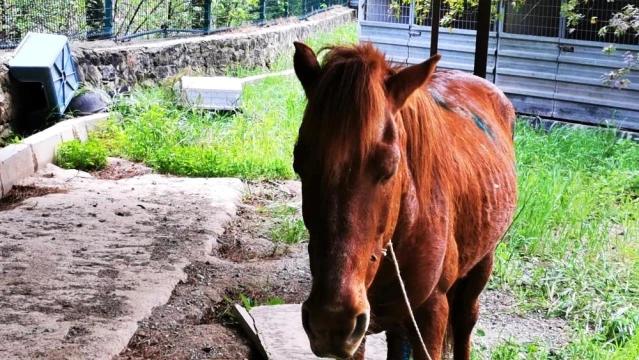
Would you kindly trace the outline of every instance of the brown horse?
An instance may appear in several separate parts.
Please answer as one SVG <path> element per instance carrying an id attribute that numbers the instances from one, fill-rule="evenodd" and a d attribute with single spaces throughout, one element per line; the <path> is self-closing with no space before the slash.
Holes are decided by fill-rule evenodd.
<path id="1" fill-rule="evenodd" d="M 370 44 L 330 48 L 321 66 L 313 50 L 301 43 L 295 43 L 294 68 L 308 99 L 294 154 L 294 168 L 301 178 L 304 222 L 310 233 L 309 252 L 313 281 L 311 293 L 303 305 L 302 318 L 313 352 L 320 357 L 364 359 L 364 334 L 387 331 L 388 359 L 402 359 L 409 344 L 415 360 L 427 359 L 409 316 L 393 263 L 383 254 L 392 239 L 410 303 L 428 352 L 433 359 L 440 359 L 451 341 L 455 359 L 469 359 L 471 332 L 478 318 L 478 299 L 492 272 L 494 249 L 512 220 L 517 194 L 513 137 L 515 114 L 511 104 L 500 90 L 484 79 L 456 71 L 434 71 L 441 56 L 435 56 L 421 64 L 402 68 L 389 66 L 383 55 Z"/>

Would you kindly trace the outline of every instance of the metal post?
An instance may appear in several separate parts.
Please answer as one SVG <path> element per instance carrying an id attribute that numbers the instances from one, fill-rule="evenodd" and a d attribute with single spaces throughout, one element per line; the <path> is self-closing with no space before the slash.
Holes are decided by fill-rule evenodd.
<path id="1" fill-rule="evenodd" d="M 499 64 L 499 56 L 501 41 L 500 36 L 504 29 L 504 21 L 506 14 L 505 0 L 499 0 L 498 5 L 498 14 L 502 15 L 497 17 L 496 29 L 496 33 L 495 56 L 495 65 L 493 69 L 493 83 L 497 83 L 498 76 L 497 72 Z"/>
<path id="2" fill-rule="evenodd" d="M 476 37 L 475 62 L 474 63 L 474 74 L 479 77 L 486 78 L 486 72 L 490 31 L 491 9 L 491 0 L 479 0 L 478 9 L 478 17 Z"/>
<path id="3" fill-rule="evenodd" d="M 558 33 L 557 35 L 559 39 L 563 39 L 566 38 L 567 20 L 565 15 L 560 13 L 560 17 Z M 563 6 L 568 1 L 566 0 L 561 0 L 561 4 Z"/>
<path id="4" fill-rule="evenodd" d="M 105 38 L 109 38 L 113 37 L 114 33 L 114 28 L 113 5 L 113 0 L 105 0 L 104 23 L 104 28 Z"/>
<path id="5" fill-rule="evenodd" d="M 260 16 L 259 21 L 260 23 L 264 23 L 265 22 L 267 18 L 266 5 L 266 0 L 260 0 Z"/>
<path id="6" fill-rule="evenodd" d="M 431 26 L 431 36 L 430 55 L 431 57 L 437 54 L 438 50 L 438 41 L 441 16 L 440 9 L 441 11 L 441 0 L 432 0 L 431 13 L 431 19 L 432 17 Z"/>
<path id="7" fill-rule="evenodd" d="M 203 30 L 204 34 L 209 34 L 212 30 L 212 0 L 205 0 L 204 3 L 204 19 Z"/>

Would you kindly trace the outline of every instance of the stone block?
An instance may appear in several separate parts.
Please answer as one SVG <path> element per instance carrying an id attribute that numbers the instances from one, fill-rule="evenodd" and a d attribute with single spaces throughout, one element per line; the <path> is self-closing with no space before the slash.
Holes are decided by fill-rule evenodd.
<path id="1" fill-rule="evenodd" d="M 59 123 L 50 128 L 61 132 L 63 137 L 63 141 L 69 141 L 75 139 L 79 140 L 83 142 L 88 139 L 88 135 L 86 126 L 83 118 L 76 118 L 74 119 L 66 120 Z M 71 139 L 67 140 L 69 135 L 69 129 L 71 132 Z"/>
<path id="2" fill-rule="evenodd" d="M 35 173 L 35 167 L 33 151 L 30 145 L 26 144 L 12 144 L 0 150 L 0 191 L 3 198 L 11 189 L 15 184 Z"/>
<path id="3" fill-rule="evenodd" d="M 101 125 L 106 123 L 109 118 L 110 114 L 106 113 L 99 113 L 101 114 L 96 114 L 82 117 L 81 120 L 82 119 L 88 132 L 90 132 L 94 131 Z"/>
<path id="4" fill-rule="evenodd" d="M 181 91 L 183 99 L 189 104 L 196 107 L 213 110 L 234 110 L 240 107 L 242 91 L 242 79 L 226 77 L 182 77 L 181 82 Z"/>
<path id="5" fill-rule="evenodd" d="M 60 129 L 50 128 L 29 137 L 23 140 L 22 143 L 26 144 L 31 146 L 35 158 L 36 166 L 36 171 L 43 168 L 46 165 L 52 162 L 55 156 L 55 152 L 58 145 L 63 141 Z"/>
<path id="6" fill-rule="evenodd" d="M 73 127 L 69 125 L 66 121 L 63 121 L 53 126 L 46 130 L 50 130 L 54 132 L 58 132 L 61 136 L 63 142 L 71 141 L 75 139 L 73 128 Z"/>
<path id="7" fill-rule="evenodd" d="M 311 351 L 310 344 L 302 324 L 301 304 L 287 304 L 285 305 L 277 305 L 253 307 L 247 314 L 242 315 L 242 311 L 234 311 L 241 316 L 236 316 L 243 328 L 248 334 L 250 339 L 261 352 L 270 360 L 287 360 L 291 359 L 302 360 L 318 359 Z M 366 345 L 366 359 L 373 360 L 382 360 L 387 358 L 387 346 L 385 332 L 367 336 Z"/>

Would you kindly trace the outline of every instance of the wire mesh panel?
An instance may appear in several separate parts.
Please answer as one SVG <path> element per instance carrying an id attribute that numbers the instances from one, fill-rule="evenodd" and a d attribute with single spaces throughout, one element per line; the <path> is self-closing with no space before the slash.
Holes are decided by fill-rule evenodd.
<path id="1" fill-rule="evenodd" d="M 143 34 L 147 35 L 166 36 L 173 33 L 184 32 L 202 32 L 204 23 L 205 0 L 118 0 L 112 2 L 114 22 L 114 34 L 116 38 Z M 222 17 L 221 21 L 228 21 Z"/>
<path id="2" fill-rule="evenodd" d="M 333 6 L 346 4 L 346 1 L 338 0 L 265 0 L 260 4 L 258 1 L 258 11 L 263 11 L 263 15 L 258 17 L 252 16 L 251 19 L 256 19 L 260 22 L 266 22 L 278 19 L 290 17 L 307 17 L 320 11 L 325 10 Z"/>
<path id="3" fill-rule="evenodd" d="M 477 3 L 469 1 L 435 0 L 440 2 L 440 26 L 443 28 L 453 29 L 476 30 L 478 15 Z M 414 24 L 424 26 L 432 26 L 432 20 L 433 18 L 431 13 L 433 0 L 415 0 L 414 11 Z M 491 31 L 495 31 L 497 24 L 499 0 L 492 0 L 492 14 Z"/>
<path id="4" fill-rule="evenodd" d="M 410 24 L 410 14 L 411 0 L 368 0 L 366 3 L 364 20 L 382 22 L 394 24 Z"/>
<path id="5" fill-rule="evenodd" d="M 528 1 L 524 4 L 519 5 L 514 2 L 508 1 L 505 5 L 504 23 L 503 30 L 506 33 L 550 37 L 559 37 L 561 27 L 563 27 L 560 14 L 561 1 L 557 0 L 537 0 L 535 1 Z"/>
<path id="6" fill-rule="evenodd" d="M 621 44 L 634 45 L 639 44 L 639 37 L 635 36 L 637 34 L 630 31 L 620 36 L 616 36 L 613 31 L 608 31 L 600 37 L 599 30 L 608 24 L 615 14 L 620 12 L 629 4 L 633 1 L 621 1 L 595 0 L 590 1 L 586 4 L 581 4 L 575 9 L 577 13 L 583 15 L 583 18 L 567 30 L 565 37 L 569 39 L 592 41 Z M 634 1 L 635 5 L 639 5 L 639 1 Z"/>
<path id="7" fill-rule="evenodd" d="M 17 45 L 22 38 L 30 31 L 46 33 L 64 34 L 73 39 L 84 38 L 90 32 L 100 32 L 103 27 L 102 23 L 104 6 L 94 6 L 100 1 L 62 1 L 40 0 L 0 0 L 0 47 L 11 47 Z"/>
<path id="8" fill-rule="evenodd" d="M 0 0 L 0 48 L 14 48 L 28 32 L 52 33 L 65 35 L 74 40 L 113 39 L 121 41 L 141 37 L 145 39 L 190 34 L 205 34 L 247 24 L 260 24 L 288 17 L 307 17 L 336 5 L 346 5 L 347 0 Z"/>
<path id="9" fill-rule="evenodd" d="M 469 2 L 464 1 L 463 3 L 457 2 L 452 4 L 447 1 L 443 1 L 440 12 L 440 26 L 447 28 L 457 29 L 476 30 L 477 22 L 477 6 L 470 6 Z"/>

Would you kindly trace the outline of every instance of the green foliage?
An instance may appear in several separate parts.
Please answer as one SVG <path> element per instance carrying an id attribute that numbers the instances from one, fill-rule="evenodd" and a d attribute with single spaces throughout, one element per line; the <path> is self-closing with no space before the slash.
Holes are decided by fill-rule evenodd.
<path id="1" fill-rule="evenodd" d="M 584 333 L 554 357 L 541 356 L 536 358 L 571 359 L 575 358 L 604 359 L 616 354 L 637 338 L 639 321 L 639 247 L 635 240 L 639 237 L 639 203 L 637 193 L 639 174 L 639 145 L 627 140 L 620 140 L 609 130 L 578 130 L 560 129 L 546 134 L 519 123 L 516 134 L 520 196 L 518 215 L 504 241 L 497 249 L 495 271 L 490 286 L 514 290 L 525 309 L 570 321 L 575 331 Z M 508 346 L 501 350 L 514 351 L 524 358 L 528 351 Z"/>
<path id="2" fill-rule="evenodd" d="M 0 148 L 12 144 L 16 144 L 21 142 L 22 138 L 18 135 L 13 134 L 12 132 L 4 138 L 0 138 Z"/>
<path id="3" fill-rule="evenodd" d="M 258 306 L 259 305 L 257 302 L 257 301 L 251 299 L 243 294 L 240 294 L 240 299 L 244 307 L 247 311 L 249 311 L 254 307 Z"/>
<path id="4" fill-rule="evenodd" d="M 303 221 L 299 217 L 286 217 L 271 228 L 269 234 L 272 240 L 278 242 L 283 242 L 287 244 L 296 244 L 308 239 L 308 233 Z"/>
<path id="5" fill-rule="evenodd" d="M 285 301 L 283 299 L 279 298 L 271 298 L 273 299 L 268 299 L 265 304 L 265 305 L 269 306 L 276 305 L 281 305 L 285 304 Z"/>
<path id="6" fill-rule="evenodd" d="M 244 307 L 247 311 L 251 311 L 251 309 L 260 305 L 258 301 L 240 293 L 239 295 L 240 301 Z M 269 298 L 263 304 L 268 306 L 285 304 L 284 300 L 280 298 Z M 232 300 L 231 302 L 229 298 L 225 298 L 228 303 L 232 304 Z"/>
<path id="7" fill-rule="evenodd" d="M 99 170 L 105 167 L 107 163 L 107 152 L 105 146 L 100 141 L 94 140 L 88 140 L 87 142 L 83 143 L 78 140 L 74 140 L 72 141 L 61 143 L 56 152 L 56 164 L 62 168 L 82 170 Z"/>
<path id="8" fill-rule="evenodd" d="M 213 16 L 213 28 L 221 28 L 241 25 L 250 20 L 259 20 L 259 8 L 260 0 L 213 0 L 212 2 Z"/>
<path id="9" fill-rule="evenodd" d="M 28 31 L 36 29 L 47 32 L 60 33 L 72 33 L 86 30 L 85 13 L 86 9 L 86 5 L 85 1 L 67 1 L 63 2 L 51 1 L 42 1 L 35 3 L 31 1 L 19 0 L 4 0 L 0 2 L 0 32 L 5 39 L 10 39 L 16 41 L 25 36 Z"/>

